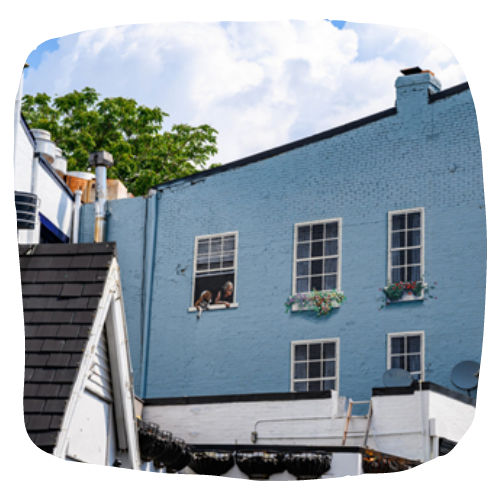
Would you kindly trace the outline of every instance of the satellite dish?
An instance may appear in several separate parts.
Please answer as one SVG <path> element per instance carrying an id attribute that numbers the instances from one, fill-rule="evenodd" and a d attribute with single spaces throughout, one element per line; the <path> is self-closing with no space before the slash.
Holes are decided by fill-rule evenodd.
<path id="1" fill-rule="evenodd" d="M 411 386 L 414 380 L 411 374 L 407 371 L 403 369 L 397 368 L 393 368 L 385 371 L 382 378 L 385 386 L 388 387 L 406 387 Z"/>
<path id="2" fill-rule="evenodd" d="M 470 391 L 476 388 L 478 384 L 479 369 L 480 367 L 479 363 L 472 361 L 462 361 L 453 368 L 451 372 L 451 382 L 458 388 L 463 390 Z"/>

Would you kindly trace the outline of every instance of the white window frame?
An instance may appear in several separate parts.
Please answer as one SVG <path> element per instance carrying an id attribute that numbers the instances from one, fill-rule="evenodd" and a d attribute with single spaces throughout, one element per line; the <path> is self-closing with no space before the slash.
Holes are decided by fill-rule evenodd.
<path id="1" fill-rule="evenodd" d="M 300 345 L 307 345 L 321 343 L 330 343 L 334 342 L 336 345 L 335 349 L 336 353 L 335 360 L 336 364 L 335 377 L 336 387 L 335 392 L 339 393 L 339 387 L 340 349 L 340 338 L 317 339 L 298 341 L 291 341 L 291 352 L 290 375 L 290 392 L 300 392 L 294 390 L 294 383 L 297 381 L 302 382 L 317 381 L 321 382 L 326 379 L 333 379 L 333 377 L 323 377 L 316 379 L 299 379 L 295 380 L 294 376 L 295 358 L 295 346 Z M 320 358 L 319 362 L 322 362 L 324 358 Z M 307 363 L 309 363 L 309 359 L 307 359 Z"/>
<path id="2" fill-rule="evenodd" d="M 420 238 L 420 245 L 413 247 L 402 247 L 402 250 L 417 248 L 420 248 L 421 252 L 420 261 L 420 281 L 424 282 L 425 268 L 425 211 L 423 207 L 392 211 L 388 212 L 388 238 L 387 271 L 387 281 L 392 284 L 392 260 L 391 256 L 392 244 L 392 217 L 395 215 L 407 214 L 411 213 L 420 212 L 421 217 Z M 414 299 L 419 297 L 412 296 Z M 406 263 L 404 267 L 408 267 Z"/>
<path id="3" fill-rule="evenodd" d="M 230 308 L 237 308 L 239 305 L 236 300 L 237 286 L 238 251 L 239 243 L 239 231 L 230 231 L 230 232 L 210 234 L 206 235 L 196 236 L 194 244 L 194 253 L 193 268 L 192 287 L 190 305 L 187 312 L 197 312 L 197 308 L 194 305 L 194 296 L 196 281 L 196 275 L 198 251 L 198 244 L 199 240 L 233 235 L 235 238 L 234 265 L 233 299 L 233 303 L 230 304 Z M 228 308 L 223 304 L 216 304 L 210 303 L 210 311 L 217 310 L 224 310 Z M 215 300 L 214 296 L 213 300 Z"/>
<path id="4" fill-rule="evenodd" d="M 303 226 L 311 226 L 315 224 L 325 224 L 335 222 L 338 224 L 338 253 L 336 257 L 338 261 L 337 264 L 337 286 L 336 291 L 340 292 L 342 289 L 341 285 L 342 271 L 342 218 L 334 218 L 330 219 L 326 219 L 314 221 L 296 223 L 294 226 L 294 239 L 292 281 L 292 293 L 294 296 L 297 292 L 296 280 L 297 278 L 297 260 L 298 232 L 299 228 Z M 297 305 L 292 306 L 292 311 L 302 310 Z M 328 256 L 322 256 L 317 259 L 325 258 Z M 307 260 L 315 260 L 311 258 Z M 340 306 L 338 303 L 336 307 Z"/>
<path id="5" fill-rule="evenodd" d="M 391 369 L 392 364 L 391 362 L 392 358 L 391 343 L 392 338 L 397 337 L 406 337 L 411 336 L 420 335 L 421 339 L 420 344 L 420 380 L 425 381 L 425 331 L 411 331 L 409 332 L 399 332 L 391 333 L 387 334 L 387 369 Z M 406 356 L 408 355 L 406 351 L 406 342 L 405 345 L 405 351 L 402 355 Z M 400 356 L 402 354 L 394 354 Z M 409 372 L 412 373 L 418 373 L 416 372 Z"/>

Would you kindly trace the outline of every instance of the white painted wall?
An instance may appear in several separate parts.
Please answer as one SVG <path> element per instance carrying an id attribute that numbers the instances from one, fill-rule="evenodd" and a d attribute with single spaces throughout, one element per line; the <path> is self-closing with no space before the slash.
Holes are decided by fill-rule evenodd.
<path id="1" fill-rule="evenodd" d="M 435 419 L 436 428 L 434 435 L 440 437 L 453 441 L 458 442 L 467 431 L 472 423 L 475 415 L 475 409 L 474 407 L 449 398 L 441 394 L 430 392 L 429 413 L 429 419 Z"/>
<path id="2" fill-rule="evenodd" d="M 28 136 L 26 131 L 20 122 L 16 139 L 17 142 L 15 146 L 16 150 L 15 159 L 15 191 L 31 192 L 32 163 L 33 161 L 34 149 Z"/>
<path id="3" fill-rule="evenodd" d="M 198 404 L 162 406 L 144 406 L 142 419 L 158 424 L 161 429 L 170 431 L 190 444 L 252 444 L 251 435 L 256 428 L 258 437 L 256 445 L 341 446 L 346 419 L 338 409 L 337 393 L 332 392 L 332 399 Z M 375 450 L 409 459 L 426 460 L 432 457 L 430 419 L 434 419 L 434 435 L 456 441 L 460 439 L 471 424 L 475 408 L 452 398 L 427 390 L 409 395 L 378 396 L 372 397 L 373 415 L 367 446 Z M 367 422 L 367 417 L 353 417 L 350 423 L 346 446 L 362 446 Z M 348 465 L 347 470 L 351 470 L 354 466 Z M 342 453 L 341 461 L 346 458 Z"/>
<path id="4" fill-rule="evenodd" d="M 38 183 L 36 193 L 40 199 L 40 204 L 39 211 L 66 235 L 70 237 L 71 235 L 72 214 L 74 201 L 70 196 L 37 161 L 38 175 Z"/>
<path id="5" fill-rule="evenodd" d="M 103 465 L 107 465 L 108 461 L 107 451 L 110 421 L 110 405 L 101 399 L 85 390 L 80 397 L 73 416 L 68 434 L 68 447 L 66 455 L 74 459 L 92 464 Z"/>
<path id="6" fill-rule="evenodd" d="M 302 445 L 318 443 L 318 438 L 322 444 L 336 445 L 342 436 L 344 419 L 335 419 L 338 403 L 337 393 L 332 391 L 332 398 L 308 400 L 247 402 L 160 406 L 144 406 L 143 411 L 143 420 L 158 424 L 161 429 L 169 430 L 175 435 L 192 444 L 252 444 L 251 435 L 257 428 L 258 438 L 257 444 Z M 336 440 L 324 436 L 337 436 Z"/>

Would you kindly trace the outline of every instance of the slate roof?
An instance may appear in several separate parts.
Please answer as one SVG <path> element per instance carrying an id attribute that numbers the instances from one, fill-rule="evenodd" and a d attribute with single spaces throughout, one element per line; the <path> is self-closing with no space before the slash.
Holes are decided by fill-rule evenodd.
<path id="1" fill-rule="evenodd" d="M 55 444 L 83 355 L 108 273 L 109 266 L 116 253 L 116 243 L 93 243 L 89 244 L 59 244 L 19 245 L 19 251 L 25 330 L 25 365 L 24 408 L 25 424 L 29 436 L 38 447 L 51 453 Z"/>

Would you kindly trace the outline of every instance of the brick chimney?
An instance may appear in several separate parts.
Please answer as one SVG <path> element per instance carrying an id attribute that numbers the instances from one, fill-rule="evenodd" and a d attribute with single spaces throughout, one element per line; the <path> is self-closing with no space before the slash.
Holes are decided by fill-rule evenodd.
<path id="1" fill-rule="evenodd" d="M 423 71 L 418 66 L 400 71 L 404 76 L 398 77 L 395 84 L 396 90 L 396 104 L 398 113 L 403 112 L 415 113 L 421 111 L 424 105 L 428 104 L 428 95 L 441 91 L 441 83 L 430 70 Z"/>

